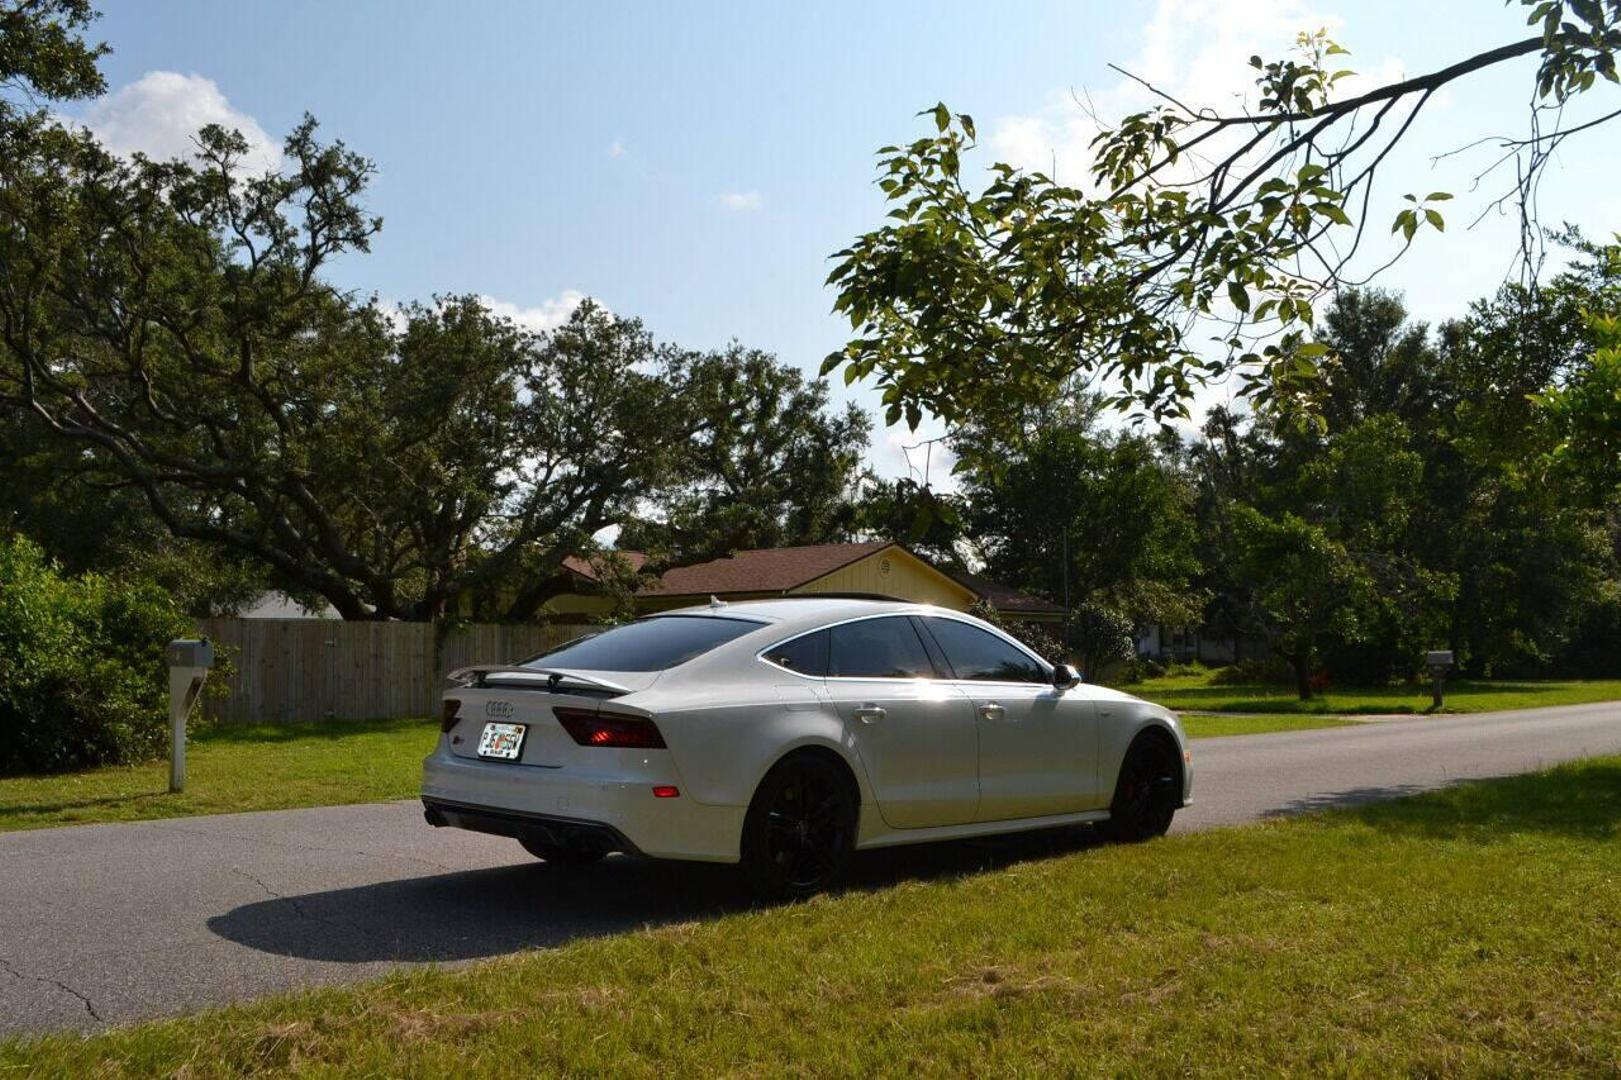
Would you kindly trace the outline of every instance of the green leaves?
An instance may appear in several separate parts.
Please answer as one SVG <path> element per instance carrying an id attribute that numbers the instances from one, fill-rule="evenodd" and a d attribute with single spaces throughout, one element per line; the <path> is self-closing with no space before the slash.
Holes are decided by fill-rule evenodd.
<path id="1" fill-rule="evenodd" d="M 1591 89 L 1600 75 L 1612 84 L 1617 81 L 1615 54 L 1621 43 L 1621 5 L 1612 0 L 1521 0 L 1530 10 L 1527 25 L 1540 25 L 1544 45 L 1537 77 L 1537 90 L 1540 97 L 1551 97 L 1560 103 Z"/>
<path id="2" fill-rule="evenodd" d="M 1154 421 L 1180 417 L 1202 383 L 1233 376 L 1253 405 L 1295 414 L 1311 427 L 1316 360 L 1299 350 L 1311 333 L 1316 303 L 1345 276 L 1385 260 L 1360 250 L 1375 170 L 1408 129 L 1405 123 L 1378 123 L 1388 108 L 1415 109 L 1439 84 L 1396 83 L 1387 97 L 1359 105 L 1337 97 L 1345 49 L 1320 30 L 1299 35 L 1293 55 L 1275 62 L 1252 56 L 1259 107 L 1233 116 L 1162 100 L 1098 131 L 1091 141 L 1090 186 L 1073 188 L 1044 173 L 994 162 L 979 185 L 964 183 L 963 160 L 975 137 L 972 120 L 939 103 L 919 114 L 933 122 L 925 137 L 880 151 L 879 185 L 887 200 L 887 220 L 836 255 L 834 309 L 850 320 L 851 341 L 822 368 L 874 382 L 893 421 L 931 414 L 950 425 L 992 422 L 1014 408 L 1040 404 L 1079 382 L 1110 385 L 1110 403 Z M 1612 55 L 1621 44 L 1621 0 L 1584 0 L 1581 7 L 1552 1 L 1531 7 L 1553 22 L 1543 60 L 1569 90 L 1614 72 Z M 1422 231 L 1445 232 L 1445 190 L 1408 196 L 1390 224 L 1404 251 Z M 1523 42 L 1444 69 L 1441 82 L 1522 54 Z"/>
<path id="3" fill-rule="evenodd" d="M 1232 281 L 1227 285 L 1228 298 L 1235 308 L 1242 313 L 1247 313 L 1250 309 L 1250 302 L 1248 293 L 1242 282 Z"/>
<path id="4" fill-rule="evenodd" d="M 105 92 L 105 85 L 96 63 L 109 51 L 104 44 L 91 46 L 82 37 L 98 14 L 87 0 L 33 0 L 27 3 L 9 3 L 0 8 L 0 87 L 18 94 L 19 101 L 0 93 L 0 131 L 22 115 L 49 102 L 87 99 Z"/>
<path id="5" fill-rule="evenodd" d="M 1588 312 L 1584 321 L 1595 346 L 1583 365 L 1561 385 L 1550 386 L 1533 396 L 1534 403 L 1556 432 L 1556 443 L 1546 456 L 1547 464 L 1582 490 L 1594 506 L 1601 506 L 1621 492 L 1621 313 Z"/>
<path id="6" fill-rule="evenodd" d="M 1416 196 L 1409 194 L 1403 196 L 1404 200 L 1413 205 L 1397 213 L 1393 222 L 1391 232 L 1401 232 L 1406 242 L 1411 242 L 1418 230 L 1422 220 L 1439 232 L 1445 230 L 1445 221 L 1441 212 L 1428 204 L 1450 200 L 1452 196 L 1447 192 L 1431 192 L 1421 202 Z"/>

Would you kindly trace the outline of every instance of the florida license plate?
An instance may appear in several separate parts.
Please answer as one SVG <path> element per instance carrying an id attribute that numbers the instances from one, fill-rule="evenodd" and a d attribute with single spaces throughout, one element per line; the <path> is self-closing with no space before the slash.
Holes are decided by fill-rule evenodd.
<path id="1" fill-rule="evenodd" d="M 478 756 L 503 760 L 515 760 L 519 757 L 523 740 L 526 732 L 526 724 L 491 722 L 485 724 L 477 749 Z"/>

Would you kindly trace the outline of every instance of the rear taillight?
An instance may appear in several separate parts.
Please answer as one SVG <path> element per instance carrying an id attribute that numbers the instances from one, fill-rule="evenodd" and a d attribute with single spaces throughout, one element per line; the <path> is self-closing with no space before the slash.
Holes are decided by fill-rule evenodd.
<path id="1" fill-rule="evenodd" d="M 564 728 L 579 746 L 646 749 L 663 748 L 667 745 L 655 724 L 649 719 L 618 714 L 594 712 L 590 710 L 557 706 L 553 711 Z"/>
<path id="2" fill-rule="evenodd" d="M 461 704 L 461 700 L 445 698 L 442 702 L 441 731 L 447 734 L 455 726 L 459 718 L 458 714 Z"/>

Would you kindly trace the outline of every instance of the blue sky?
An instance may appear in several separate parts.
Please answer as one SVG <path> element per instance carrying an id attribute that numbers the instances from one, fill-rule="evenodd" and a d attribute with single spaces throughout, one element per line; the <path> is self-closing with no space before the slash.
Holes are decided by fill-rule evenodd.
<path id="1" fill-rule="evenodd" d="M 108 97 L 75 112 L 117 149 L 173 152 L 199 123 L 225 119 L 272 147 L 305 111 L 379 166 L 369 205 L 386 220 L 372 254 L 339 267 L 344 283 L 398 301 L 444 292 L 476 292 L 538 327 L 557 320 L 580 293 L 642 318 L 658 336 L 702 348 L 736 338 L 811 370 L 844 338 L 823 283 L 830 253 L 880 221 L 883 209 L 872 181 L 875 148 L 921 132 L 914 113 L 940 99 L 979 120 L 984 156 L 1080 172 L 1088 126 L 1070 96 L 1083 90 L 1106 111 L 1137 106 L 1133 93 L 1106 65 L 1118 61 L 1197 99 L 1223 105 L 1246 84 L 1249 53 L 1281 54 L 1295 31 L 1325 25 L 1354 52 L 1352 66 L 1370 75 L 1417 74 L 1522 34 L 1519 15 L 1496 0 L 1425 0 L 1424 4 L 1322 0 L 1159 0 L 1139 3 L 479 4 L 285 2 L 241 4 L 105 0 L 96 33 L 109 41 Z M 1447 236 L 1430 238 L 1381 283 L 1407 290 L 1414 311 L 1431 320 L 1455 313 L 1503 279 L 1513 251 L 1514 222 L 1492 219 L 1470 233 L 1462 228 L 1486 200 L 1467 189 L 1486 152 L 1431 165 L 1430 156 L 1480 136 L 1523 129 L 1529 64 L 1448 91 L 1415 125 L 1409 147 L 1388 163 L 1387 196 L 1445 188 L 1459 193 Z M 1613 130 L 1565 150 L 1544 188 L 1545 217 L 1577 221 L 1600 237 L 1621 226 Z M 905 472 L 907 433 L 875 431 L 873 462 L 889 475 Z"/>

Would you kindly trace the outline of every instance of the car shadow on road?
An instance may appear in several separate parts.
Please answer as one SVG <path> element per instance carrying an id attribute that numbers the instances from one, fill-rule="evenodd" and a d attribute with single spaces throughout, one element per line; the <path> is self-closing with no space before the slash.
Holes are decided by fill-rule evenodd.
<path id="1" fill-rule="evenodd" d="M 557 867 L 538 862 L 397 880 L 343 889 L 271 898 L 246 904 L 208 920 L 209 929 L 222 938 L 271 954 L 337 963 L 397 963 L 454 962 L 561 945 L 573 940 L 716 917 L 756 906 L 734 867 L 615 857 L 590 867 Z M 853 859 L 847 889 L 883 889 L 904 881 L 938 880 L 996 870 L 1018 863 L 1070 854 L 1099 843 L 1090 829 L 1053 830 L 989 839 L 860 852 Z"/>

